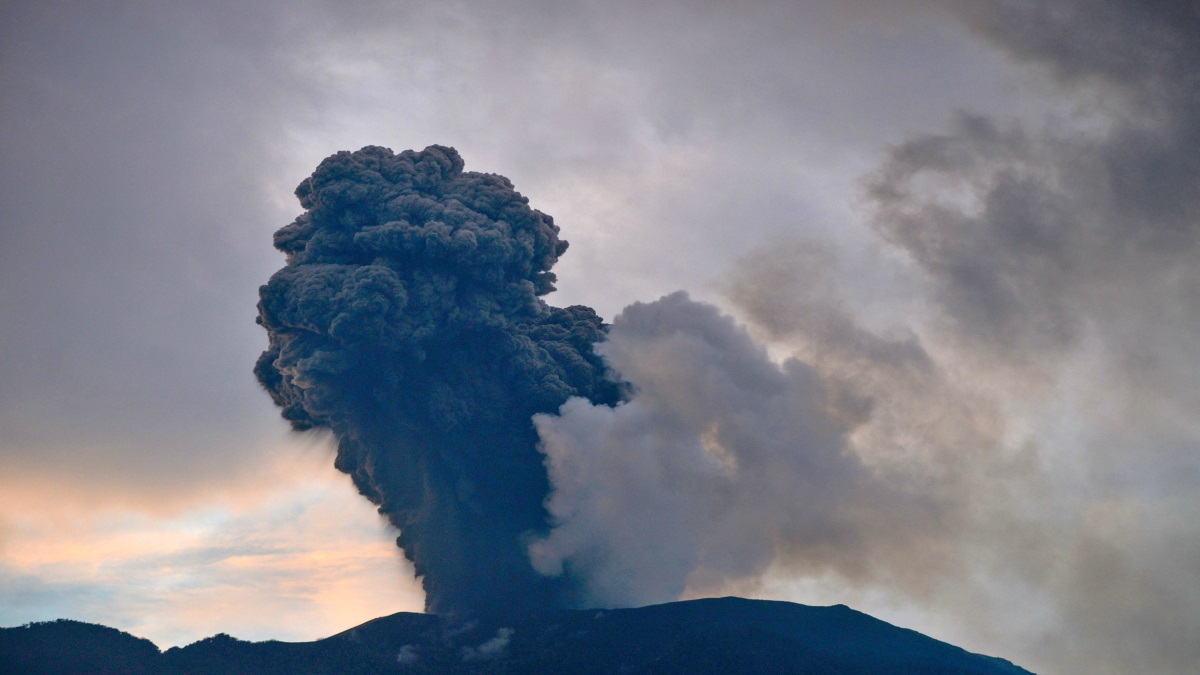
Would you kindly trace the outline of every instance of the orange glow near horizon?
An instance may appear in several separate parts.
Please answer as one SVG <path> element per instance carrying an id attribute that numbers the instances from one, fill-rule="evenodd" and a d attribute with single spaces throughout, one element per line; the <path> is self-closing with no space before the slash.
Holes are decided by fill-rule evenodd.
<path id="1" fill-rule="evenodd" d="M 106 624 L 151 640 L 164 650 L 222 632 L 247 640 L 309 640 L 326 637 L 376 617 L 402 611 L 422 612 L 424 600 L 420 584 L 394 542 L 395 533 L 322 453 L 302 452 L 277 454 L 259 481 L 242 490 L 199 491 L 186 497 L 186 506 L 163 509 L 131 507 L 128 495 L 105 496 L 100 489 L 79 499 L 63 498 L 63 486 L 33 484 L 28 480 L 0 502 L 0 583 L 8 578 L 27 591 L 18 605 L 0 608 L 0 626 L 63 618 Z"/>

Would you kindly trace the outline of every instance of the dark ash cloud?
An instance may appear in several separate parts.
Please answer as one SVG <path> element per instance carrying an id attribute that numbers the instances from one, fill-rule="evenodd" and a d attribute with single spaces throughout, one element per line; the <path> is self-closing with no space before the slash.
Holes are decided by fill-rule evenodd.
<path id="1" fill-rule="evenodd" d="M 587 307 L 554 308 L 539 298 L 554 289 L 551 268 L 566 248 L 551 217 L 533 210 L 502 176 L 463 171 L 463 161 L 452 148 L 433 146 L 419 152 L 370 147 L 329 156 L 296 191 L 306 212 L 276 234 L 275 243 L 289 261 L 261 290 L 260 322 L 269 332 L 270 346 L 257 363 L 256 374 L 296 430 L 327 427 L 338 437 L 337 464 L 401 531 L 398 542 L 424 581 L 428 610 L 439 612 L 512 611 L 574 601 L 571 581 L 536 575 L 525 554 L 524 539 L 545 532 L 547 481 L 531 416 L 556 409 L 572 395 L 611 405 L 621 396 L 591 346 L 604 336 L 603 322 Z"/>

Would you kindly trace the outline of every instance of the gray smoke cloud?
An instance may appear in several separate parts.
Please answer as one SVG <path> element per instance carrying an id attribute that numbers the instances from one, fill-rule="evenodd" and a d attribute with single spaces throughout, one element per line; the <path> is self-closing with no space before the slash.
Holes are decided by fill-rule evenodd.
<path id="1" fill-rule="evenodd" d="M 550 535 L 530 545 L 533 563 L 543 574 L 580 576 L 593 605 L 635 605 L 675 600 L 688 589 L 718 588 L 730 582 L 752 580 L 782 561 L 799 574 L 817 575 L 830 571 L 856 578 L 876 573 L 870 557 L 891 550 L 926 551 L 929 565 L 940 567 L 938 551 L 924 547 L 922 528 L 934 533 L 942 527 L 937 499 L 886 481 L 849 449 L 849 435 L 866 420 L 870 404 L 829 383 L 815 368 L 793 357 L 778 363 L 732 318 L 679 292 L 652 303 L 631 305 L 615 319 L 607 342 L 599 347 L 605 358 L 633 386 L 632 400 L 612 408 L 572 398 L 558 414 L 536 417 L 555 491 L 548 504 L 557 525 Z M 918 527 L 895 527 L 903 523 L 920 523 Z"/>
<path id="2" fill-rule="evenodd" d="M 1200 436 L 1197 432 L 1200 314 L 1200 43 L 1200 4 L 1193 2 L 1065 2 L 984 2 L 951 6 L 972 28 L 1076 98 L 1076 119 L 1050 121 L 1042 126 L 965 113 L 944 133 L 919 136 L 897 146 L 868 186 L 878 212 L 873 227 L 914 265 L 928 286 L 943 359 L 975 370 L 964 378 L 992 384 L 992 396 L 1010 409 L 1010 432 L 1019 424 L 1033 431 L 1039 468 L 1049 492 L 1034 496 L 1046 514 L 1034 522 L 1042 545 L 1003 552 L 1000 559 L 1051 602 L 1060 620 L 1039 636 L 1038 650 L 1048 662 L 1084 664 L 1093 672 L 1194 672 L 1200 668 L 1200 548 L 1195 520 Z M 1079 424 L 1080 429 L 1064 429 L 1054 412 Z"/>
<path id="3" fill-rule="evenodd" d="M 400 531 L 398 543 L 423 580 L 429 611 L 454 613 L 510 611 L 572 602 L 571 579 L 549 579 L 532 571 L 522 541 L 545 530 L 548 484 L 530 417 L 556 409 L 572 395 L 604 404 L 618 401 L 620 393 L 591 347 L 603 337 L 604 324 L 586 307 L 554 308 L 539 298 L 554 289 L 551 268 L 567 247 L 550 217 L 537 211 L 501 176 L 463 171 L 463 161 L 452 148 L 433 146 L 419 152 L 370 147 L 329 156 L 295 191 L 306 212 L 276 233 L 275 244 L 288 261 L 260 291 L 259 318 L 271 342 L 257 363 L 255 374 L 296 430 L 329 428 L 339 441 L 336 464 Z"/>
<path id="4" fill-rule="evenodd" d="M 1197 283 L 1194 261 L 1200 221 L 1200 45 L 1194 38 L 1200 27 L 1200 6 L 1193 2 L 983 2 L 955 9 L 970 25 L 1017 58 L 1048 72 L 1055 84 L 1075 92 L 1086 125 L 1052 122 L 1041 128 L 964 112 L 948 132 L 915 137 L 895 147 L 869 188 L 879 210 L 874 229 L 905 252 L 926 273 L 951 328 L 993 351 L 1054 356 L 1094 335 L 1123 351 L 1155 352 L 1135 344 L 1147 338 L 1135 326 L 1179 324 L 1195 318 Z M 1106 309 L 1121 305 L 1115 316 Z"/>

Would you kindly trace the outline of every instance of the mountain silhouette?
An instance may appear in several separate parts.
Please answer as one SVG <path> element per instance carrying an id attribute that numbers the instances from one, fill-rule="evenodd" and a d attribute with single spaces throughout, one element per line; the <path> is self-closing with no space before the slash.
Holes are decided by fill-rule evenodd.
<path id="1" fill-rule="evenodd" d="M 511 620 L 469 619 L 399 612 L 314 642 L 248 642 L 222 634 L 161 652 L 151 642 L 104 626 L 64 620 L 0 629 L 0 673 L 53 673 L 263 673 L 564 673 L 579 674 L 622 673 L 666 674 L 749 673 L 893 673 L 1011 675 L 1029 672 L 1003 659 L 975 654 L 908 629 L 899 628 L 845 606 L 813 607 L 793 603 L 728 597 L 677 602 L 634 609 L 600 610 L 548 610 Z"/>

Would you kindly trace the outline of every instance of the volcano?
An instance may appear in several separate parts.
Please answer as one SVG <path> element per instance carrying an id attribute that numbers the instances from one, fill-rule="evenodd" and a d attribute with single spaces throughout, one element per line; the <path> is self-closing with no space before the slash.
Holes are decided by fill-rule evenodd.
<path id="1" fill-rule="evenodd" d="M 815 607 L 786 602 L 729 597 L 676 602 L 633 609 L 551 610 L 500 623 L 479 619 L 464 620 L 430 614 L 400 613 L 375 619 L 335 635 L 311 642 L 248 642 L 222 634 L 161 652 L 150 642 L 110 628 L 67 620 L 0 629 L 0 661 L 3 673 L 254 673 L 258 674 L 345 673 L 641 673 L 701 675 L 711 673 L 893 673 L 1011 675 L 1029 672 L 1003 659 L 975 654 L 908 629 L 900 628 L 842 605 Z"/>

